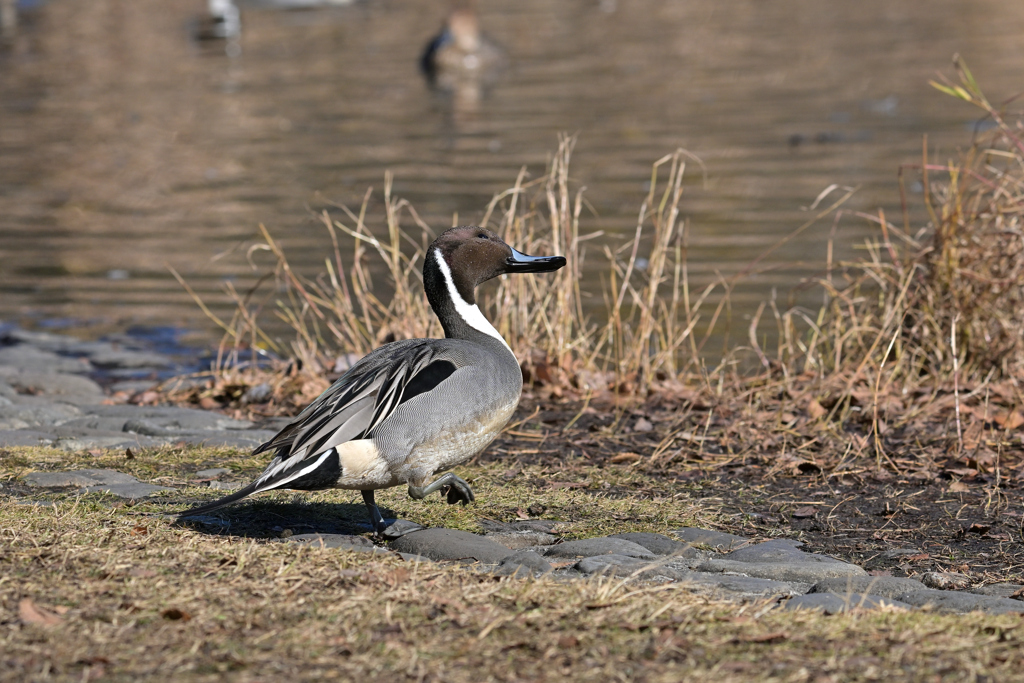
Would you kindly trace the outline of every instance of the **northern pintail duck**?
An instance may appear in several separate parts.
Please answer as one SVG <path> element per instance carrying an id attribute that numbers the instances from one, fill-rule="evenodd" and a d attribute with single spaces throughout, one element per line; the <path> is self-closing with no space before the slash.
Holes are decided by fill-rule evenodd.
<path id="1" fill-rule="evenodd" d="M 444 330 L 445 338 L 404 340 L 389 343 L 366 355 L 276 435 L 254 451 L 254 455 L 271 450 L 276 455 L 255 482 L 226 497 L 180 514 L 184 517 L 206 513 L 258 492 L 282 488 L 309 490 L 336 488 L 360 490 L 375 532 L 386 526 L 374 499 L 374 490 L 406 484 L 411 498 L 420 499 L 435 491 L 446 490 L 448 504 L 473 502 L 475 496 L 466 481 L 447 471 L 482 451 L 506 424 L 519 403 L 523 379 L 518 361 L 508 345 L 476 305 L 475 288 L 482 283 L 504 273 L 552 272 L 567 264 L 563 256 L 530 257 L 510 247 L 493 232 L 473 225 L 449 229 L 432 242 L 424 258 L 423 277 L 426 295 Z"/>
<path id="2" fill-rule="evenodd" d="M 492 69 L 502 63 L 504 56 L 501 49 L 481 33 L 474 2 L 463 0 L 448 16 L 439 33 L 429 42 L 420 59 L 421 69 L 433 80 L 443 71 L 468 75 L 475 74 Z"/>

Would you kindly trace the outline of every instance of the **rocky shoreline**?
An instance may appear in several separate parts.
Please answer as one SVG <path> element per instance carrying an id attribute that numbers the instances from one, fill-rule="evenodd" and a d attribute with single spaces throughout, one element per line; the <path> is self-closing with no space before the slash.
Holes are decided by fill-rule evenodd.
<path id="1" fill-rule="evenodd" d="M 364 552 L 393 555 L 409 562 L 455 563 L 470 570 L 521 578 L 549 575 L 564 581 L 606 575 L 630 581 L 679 583 L 699 593 L 723 599 L 773 603 L 784 609 L 818 609 L 831 614 L 855 608 L 926 608 L 944 612 L 1024 613 L 1024 586 L 1004 583 L 963 591 L 955 573 L 932 572 L 913 578 L 872 575 L 860 566 L 801 549 L 802 542 L 786 539 L 754 540 L 706 529 L 681 528 L 670 534 L 632 533 L 573 540 L 561 538 L 552 520 L 533 519 L 507 523 L 479 519 L 484 535 L 443 528 L 426 528 L 406 520 L 396 520 L 379 540 L 362 535 L 320 533 L 293 534 L 285 528 L 266 542 L 303 543 L 324 548 L 324 552 Z M 171 357 L 143 348 L 127 348 L 115 341 L 87 342 L 53 334 L 6 330 L 0 338 L 0 446 L 47 446 L 74 452 L 95 449 L 135 449 L 180 444 L 252 449 L 276 433 L 280 420 L 258 424 L 200 410 L 119 403 L 111 397 L 118 392 L 143 392 L 157 382 L 139 375 L 155 377 L 175 363 Z M 106 494 L 129 500 L 173 494 L 175 488 L 143 482 L 126 473 L 105 469 L 84 469 L 66 472 L 31 472 L 13 486 L 0 487 L 0 496 L 25 504 L 46 505 L 48 493 Z M 231 490 L 241 484 L 225 479 L 231 471 L 217 468 L 195 472 L 195 478 L 216 489 Z M 213 515 L 189 522 L 198 528 L 221 532 L 227 522 Z M 96 378 L 108 380 L 106 389 Z"/>

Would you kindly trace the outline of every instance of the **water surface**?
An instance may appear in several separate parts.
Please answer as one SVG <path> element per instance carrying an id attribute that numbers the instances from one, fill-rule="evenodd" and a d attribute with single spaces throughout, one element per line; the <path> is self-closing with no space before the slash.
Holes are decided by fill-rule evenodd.
<path id="1" fill-rule="evenodd" d="M 300 270 L 316 273 L 328 242 L 310 212 L 338 202 L 354 207 L 372 185 L 371 226 L 381 226 L 381 189 L 386 169 L 394 173 L 394 187 L 434 229 L 480 219 L 491 195 L 511 185 L 521 167 L 542 175 L 560 130 L 579 134 L 571 175 L 587 188 L 583 231 L 603 230 L 614 240 L 631 236 L 654 159 L 683 146 L 706 164 L 707 182 L 694 169 L 683 202 L 692 233 L 691 272 L 698 285 L 737 271 L 808 216 L 804 209 L 829 183 L 861 187 L 849 206 L 857 210 L 898 212 L 897 167 L 920 161 L 924 133 L 934 158 L 944 160 L 968 142 L 977 112 L 936 92 L 926 84 L 959 51 L 995 100 L 1024 90 L 1024 4 L 1016 0 L 859 0 L 722 0 L 712 3 L 593 0 L 480 0 L 484 30 L 508 53 L 508 68 L 480 88 L 454 93 L 431 91 L 416 68 L 419 53 L 445 15 L 443 3 L 378 0 L 294 12 L 242 5 L 243 33 L 237 51 L 192 41 L 189 26 L 205 7 L 203 0 L 52 0 L 28 5 L 0 51 L 0 318 L 28 323 L 39 319 L 184 326 L 215 338 L 216 330 L 168 273 L 173 266 L 222 314 L 226 309 L 225 278 L 242 286 L 251 281 L 244 254 L 262 222 L 282 241 Z M 821 266 L 828 232 L 825 225 L 773 254 L 770 270 L 736 292 L 737 315 L 747 315 L 773 286 L 783 291 Z M 841 238 L 851 245 L 871 233 L 866 223 L 849 220 Z M 601 260 L 594 258 L 586 285 L 594 288 Z"/>

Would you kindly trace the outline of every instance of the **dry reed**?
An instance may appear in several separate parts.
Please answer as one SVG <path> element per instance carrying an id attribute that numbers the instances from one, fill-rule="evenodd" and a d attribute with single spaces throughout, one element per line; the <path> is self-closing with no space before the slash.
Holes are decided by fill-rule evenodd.
<path id="1" fill-rule="evenodd" d="M 555 395 L 603 396 L 641 400 L 657 392 L 700 393 L 702 402 L 744 404 L 780 411 L 784 405 L 801 411 L 803 424 L 818 431 L 870 433 L 877 465 L 898 467 L 886 452 L 884 435 L 915 423 L 933 428 L 954 407 L 959 449 L 965 448 L 960 419 L 985 399 L 981 426 L 1014 429 L 1024 422 L 1019 384 L 1024 375 L 1024 151 L 1020 125 L 1013 126 L 984 97 L 967 68 L 956 59 L 960 84 L 935 87 L 982 108 L 996 125 L 956 160 L 939 165 L 926 158 L 899 171 L 904 220 L 897 226 L 882 213 L 864 214 L 842 208 L 851 191 L 840 195 L 775 247 L 832 218 L 833 236 L 841 220 L 867 220 L 878 230 L 859 262 L 828 261 L 823 276 L 802 284 L 823 288 L 825 304 L 816 312 L 765 301 L 749 325 L 749 346 L 732 346 L 712 370 L 705 369 L 704 345 L 728 322 L 729 292 L 737 281 L 720 281 L 693 293 L 688 278 L 687 224 L 679 215 L 688 153 L 681 149 L 654 162 L 649 192 L 640 209 L 633 239 L 617 248 L 603 246 L 609 266 L 602 293 L 608 313 L 602 322 L 587 316 L 579 283 L 588 242 L 602 235 L 580 233 L 583 190 L 572 187 L 568 170 L 575 139 L 563 135 L 545 176 L 529 181 L 524 168 L 512 187 L 494 197 L 480 221 L 526 252 L 564 254 L 568 267 L 546 278 L 503 278 L 482 297 L 482 307 L 521 360 L 526 378 Z M 246 295 L 230 291 L 239 306 L 227 323 L 220 374 L 232 387 L 266 380 L 266 375 L 246 376 L 236 363 L 243 349 L 263 348 L 299 362 L 302 390 L 277 376 L 279 410 L 292 410 L 327 385 L 324 376 L 343 370 L 350 360 L 391 339 L 439 335 L 440 329 L 421 292 L 423 254 L 434 234 L 407 201 L 393 197 L 390 175 L 384 185 L 384 219 L 380 229 L 367 224 L 368 191 L 358 212 L 341 207 L 344 218 L 325 212 L 320 215 L 333 250 L 315 279 L 296 273 L 270 232 L 261 227 L 264 242 L 252 249 L 270 251 L 275 267 Z M 903 184 L 905 172 L 920 172 L 928 224 L 912 230 Z M 261 331 L 259 312 L 269 304 L 295 334 L 287 344 Z M 766 309 L 775 319 L 774 344 L 758 344 Z M 352 239 L 347 267 L 340 238 Z M 977 427 L 967 446 L 978 447 Z M 374 292 L 392 292 L 387 304 Z M 373 282 L 383 271 L 388 286 Z M 760 258 L 736 277 L 755 270 Z"/>

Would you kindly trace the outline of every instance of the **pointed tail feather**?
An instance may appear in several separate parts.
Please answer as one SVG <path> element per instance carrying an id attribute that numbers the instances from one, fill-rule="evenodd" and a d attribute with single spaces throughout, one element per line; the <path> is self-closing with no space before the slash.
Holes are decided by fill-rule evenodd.
<path id="1" fill-rule="evenodd" d="M 179 519 L 205 514 L 223 507 L 242 499 L 253 493 L 261 489 L 258 481 L 252 483 L 236 492 L 210 503 L 186 510 L 178 514 Z"/>

